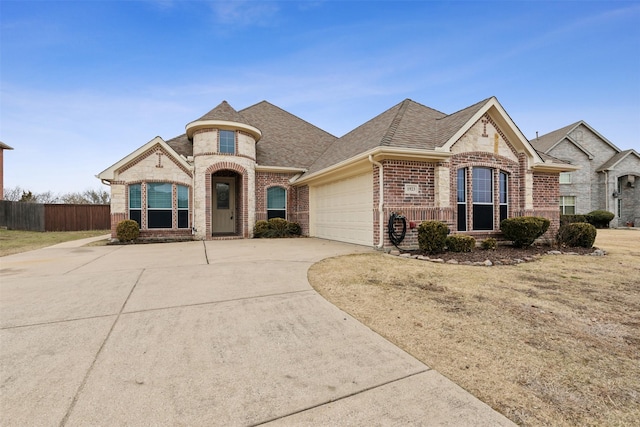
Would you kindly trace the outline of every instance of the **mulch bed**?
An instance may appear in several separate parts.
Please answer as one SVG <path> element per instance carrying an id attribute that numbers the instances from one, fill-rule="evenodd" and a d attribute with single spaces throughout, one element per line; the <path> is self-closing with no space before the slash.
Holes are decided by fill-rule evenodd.
<path id="1" fill-rule="evenodd" d="M 428 254 L 417 251 L 403 251 L 399 253 L 392 251 L 392 254 L 426 260 L 427 261 L 469 265 L 512 265 L 521 263 L 534 261 L 545 255 L 555 256 L 560 255 L 604 255 L 605 253 L 597 248 L 559 248 L 547 245 L 543 246 L 534 245 L 527 248 L 518 248 L 508 245 L 500 245 L 494 250 L 485 250 L 478 248 L 471 252 L 447 252 L 436 254 Z"/>

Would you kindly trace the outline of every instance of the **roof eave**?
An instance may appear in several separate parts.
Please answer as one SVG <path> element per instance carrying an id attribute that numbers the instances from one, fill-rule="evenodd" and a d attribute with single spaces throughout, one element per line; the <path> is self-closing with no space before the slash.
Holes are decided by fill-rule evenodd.
<path id="1" fill-rule="evenodd" d="M 388 160 L 406 160 L 435 162 L 449 159 L 453 153 L 427 150 L 391 147 L 381 147 L 379 146 L 323 169 L 302 177 L 295 181 L 296 185 L 317 183 L 326 180 L 330 176 L 351 176 L 365 171 L 371 167 L 369 156 L 375 161 Z"/>
<path id="2" fill-rule="evenodd" d="M 273 166 L 268 166 L 256 164 L 255 171 L 258 172 L 283 173 L 303 173 L 308 170 L 304 168 L 295 167 Z"/>
<path id="3" fill-rule="evenodd" d="M 198 120 L 191 122 L 185 126 L 187 137 L 192 140 L 195 131 L 208 128 L 235 130 L 241 130 L 250 134 L 254 137 L 256 142 L 261 138 L 262 132 L 255 127 L 244 123 L 222 120 Z"/>
<path id="4" fill-rule="evenodd" d="M 581 166 L 561 163 L 542 162 L 544 163 L 536 163 L 531 167 L 532 171 L 537 172 L 555 173 L 566 172 L 571 172 L 576 171 L 581 169 Z"/>

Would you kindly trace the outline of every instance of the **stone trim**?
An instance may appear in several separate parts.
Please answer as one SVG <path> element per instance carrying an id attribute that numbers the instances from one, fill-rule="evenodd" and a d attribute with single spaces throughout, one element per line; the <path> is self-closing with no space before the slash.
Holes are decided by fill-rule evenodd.
<path id="1" fill-rule="evenodd" d="M 234 172 L 242 178 L 240 185 L 240 189 L 236 188 L 236 193 L 239 197 L 239 200 L 236 200 L 236 205 L 240 207 L 240 212 L 236 216 L 236 234 L 248 238 L 250 234 L 248 227 L 248 197 L 247 193 L 248 189 L 248 172 L 242 165 L 228 161 L 222 161 L 211 165 L 204 171 L 205 187 L 205 227 L 206 239 L 212 239 L 212 210 L 211 206 L 212 202 L 212 187 L 211 179 L 213 174 L 220 171 L 227 170 Z"/>
<path id="2" fill-rule="evenodd" d="M 256 159 L 246 155 L 242 154 L 232 154 L 228 153 L 212 152 L 204 152 L 196 155 L 193 157 L 206 156 L 219 156 L 232 157 L 245 158 L 250 160 L 254 162 L 256 161 Z"/>
<path id="3" fill-rule="evenodd" d="M 193 173 L 182 165 L 174 160 L 174 156 L 161 146 L 157 144 L 120 168 L 118 169 L 118 173 L 122 173 L 131 168 L 135 166 L 142 161 L 155 154 L 160 153 L 166 156 L 171 159 L 171 161 L 190 177 L 193 177 Z"/>

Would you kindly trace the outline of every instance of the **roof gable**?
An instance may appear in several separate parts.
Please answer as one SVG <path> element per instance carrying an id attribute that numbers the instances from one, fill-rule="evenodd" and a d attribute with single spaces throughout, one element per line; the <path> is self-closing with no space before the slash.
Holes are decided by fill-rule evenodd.
<path id="1" fill-rule="evenodd" d="M 451 130 L 446 133 L 441 134 L 443 144 L 435 149 L 439 151 L 450 151 L 452 146 L 476 123 L 487 113 L 507 137 L 513 148 L 520 152 L 525 153 L 531 160 L 530 164 L 541 163 L 545 163 L 500 104 L 494 96 L 472 106 L 451 115 L 449 118 L 454 123 L 447 123 Z M 449 136 L 448 135 L 454 128 L 457 128 L 454 133 Z"/>
<path id="2" fill-rule="evenodd" d="M 614 169 L 617 165 L 630 155 L 634 155 L 640 159 L 640 154 L 633 149 L 629 149 L 615 154 L 606 162 L 597 169 L 597 172 Z"/>
<path id="3" fill-rule="evenodd" d="M 96 177 L 102 180 L 109 181 L 114 180 L 116 172 L 117 172 L 123 169 L 127 169 L 140 160 L 147 157 L 155 152 L 154 148 L 157 146 L 159 148 L 169 157 L 172 162 L 189 174 L 191 174 L 191 167 L 184 158 L 183 158 L 159 136 L 158 136 L 153 139 L 100 173 Z"/>
<path id="4" fill-rule="evenodd" d="M 538 150 L 548 154 L 555 147 L 562 142 L 565 138 L 587 154 L 591 160 L 595 157 L 591 153 L 572 137 L 571 136 L 572 132 L 582 125 L 595 135 L 606 144 L 617 152 L 620 152 L 620 149 L 584 121 L 582 120 L 574 123 L 541 136 L 538 136 L 530 142 Z"/>

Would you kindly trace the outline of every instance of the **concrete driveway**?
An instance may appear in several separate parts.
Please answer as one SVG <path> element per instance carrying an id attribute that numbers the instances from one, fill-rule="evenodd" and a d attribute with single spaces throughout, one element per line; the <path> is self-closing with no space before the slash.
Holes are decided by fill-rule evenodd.
<path id="1" fill-rule="evenodd" d="M 0 258 L 0 419 L 2 426 L 151 425 L 419 425 L 512 425 L 511 422 L 430 368 L 410 356 L 320 297 L 307 282 L 307 270 L 313 263 L 327 257 L 372 250 L 362 247 L 315 239 L 288 239 L 280 240 L 239 240 L 120 246 L 84 247 L 68 244 Z"/>

